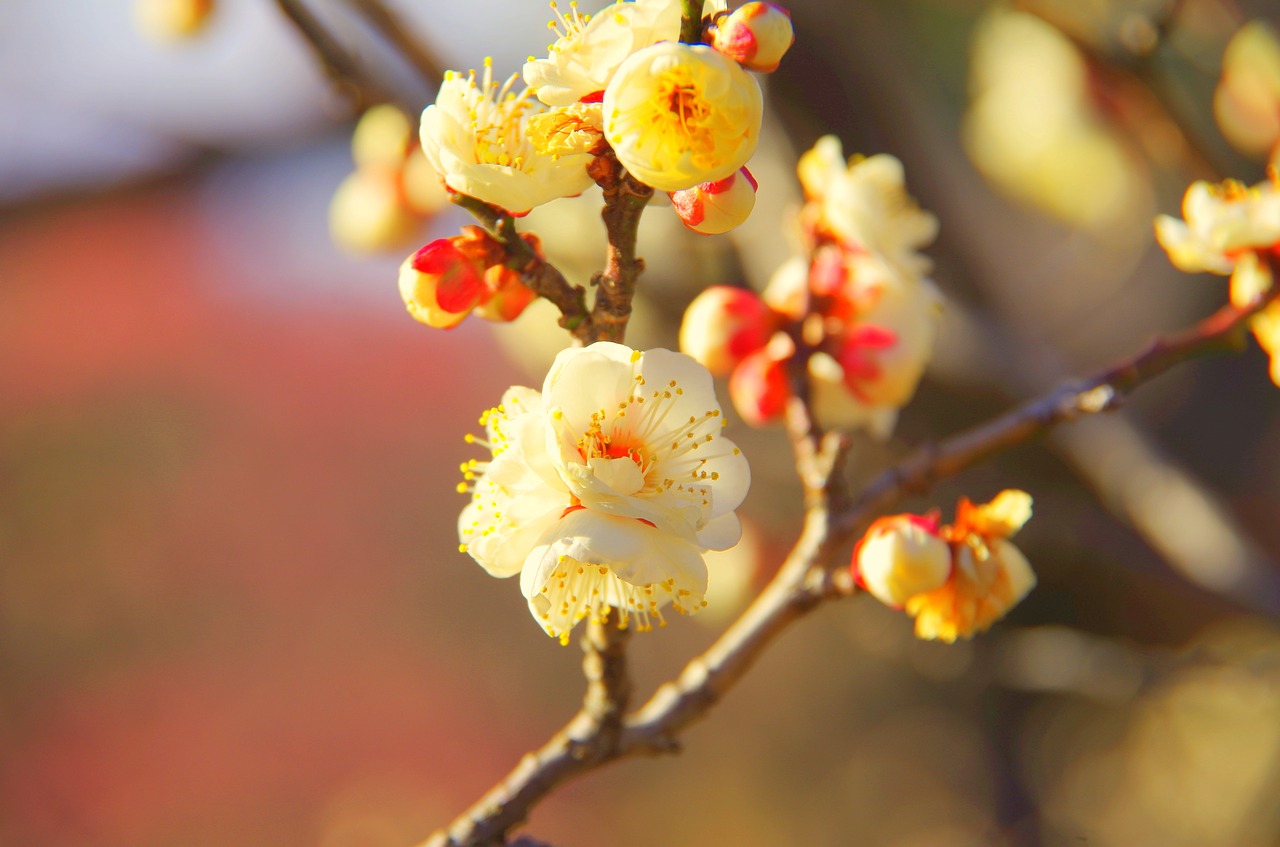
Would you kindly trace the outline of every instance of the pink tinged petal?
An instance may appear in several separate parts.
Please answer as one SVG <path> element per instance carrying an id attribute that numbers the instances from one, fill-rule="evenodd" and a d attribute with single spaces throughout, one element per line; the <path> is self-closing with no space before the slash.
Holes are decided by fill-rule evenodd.
<path id="1" fill-rule="evenodd" d="M 775 329 L 778 319 L 760 297 L 750 290 L 725 286 L 712 286 L 700 293 L 687 308 L 679 331 L 679 344 L 682 352 L 692 356 L 714 375 L 725 376 L 748 354 L 765 345 Z"/>
<path id="2" fill-rule="evenodd" d="M 786 403 L 791 394 L 784 362 L 775 361 L 769 355 L 767 349 L 761 349 L 744 358 L 730 377 L 729 390 L 735 408 L 748 424 L 759 427 L 782 417 Z"/>

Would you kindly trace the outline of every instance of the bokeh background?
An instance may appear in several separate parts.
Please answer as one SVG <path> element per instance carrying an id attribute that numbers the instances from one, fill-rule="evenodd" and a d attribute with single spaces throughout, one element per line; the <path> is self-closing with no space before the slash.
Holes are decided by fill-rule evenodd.
<path id="1" fill-rule="evenodd" d="M 425 54 L 407 59 L 359 1 L 319 0 L 304 4 L 354 61 L 358 79 L 334 85 L 278 3 L 222 0 L 196 36 L 165 41 L 139 24 L 125 0 L 8 0 L 0 6 L 0 844 L 4 847 L 389 847 L 414 844 L 458 812 L 564 721 L 580 699 L 579 652 L 540 635 L 513 583 L 493 581 L 456 549 L 456 474 L 477 416 L 512 382 L 537 384 L 544 358 L 564 341 L 544 314 L 498 328 L 474 319 L 447 333 L 414 324 L 396 295 L 396 267 L 411 248 L 466 223 L 453 209 L 412 224 L 402 246 L 357 256 L 333 246 L 329 201 L 352 167 L 350 141 L 357 106 L 388 98 L 414 113 L 433 97 L 422 60 L 465 69 L 490 54 L 503 75 L 546 48 L 548 9 L 537 0 L 402 0 L 386 5 Z M 561 847 L 577 845 L 1210 845 L 1280 845 L 1280 397 L 1258 349 L 1183 367 L 1144 388 L 1122 412 L 1072 426 L 947 482 L 917 508 L 1024 487 L 1036 497 L 1036 516 L 1017 541 L 1041 576 L 1035 593 L 987 636 L 951 647 L 914 641 L 907 619 L 861 598 L 827 606 L 785 634 L 675 758 L 623 762 L 566 787 L 537 809 L 528 831 Z M 1071 375 L 1091 372 L 1224 303 L 1224 281 L 1178 274 L 1152 242 L 1151 216 L 1174 211 L 1194 178 L 1260 180 L 1280 107 L 1213 111 L 1224 50 L 1246 20 L 1278 19 L 1273 2 L 1216 0 L 794 0 L 797 46 L 767 83 L 775 114 L 754 168 L 762 183 L 757 214 L 731 238 L 686 235 L 660 207 L 649 213 L 640 246 L 652 269 L 630 340 L 672 346 L 681 307 L 706 283 L 762 283 L 787 254 L 795 153 L 832 131 L 849 150 L 903 158 L 912 192 L 942 219 L 935 278 L 950 300 L 934 365 L 890 444 L 857 443 L 855 474 L 868 475 L 911 446 L 984 418 Z M 757 479 L 743 513 L 752 531 L 745 554 L 717 563 L 714 607 L 633 644 L 637 692 L 647 692 L 708 642 L 776 565 L 798 527 L 798 495 L 782 434 L 734 427 Z M 561 202 L 529 220 L 572 276 L 591 273 L 602 231 L 589 201 Z"/>

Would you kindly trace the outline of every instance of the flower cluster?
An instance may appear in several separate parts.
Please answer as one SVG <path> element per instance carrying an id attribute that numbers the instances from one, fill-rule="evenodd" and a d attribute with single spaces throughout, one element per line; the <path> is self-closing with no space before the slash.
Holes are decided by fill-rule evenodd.
<path id="1" fill-rule="evenodd" d="M 1184 196 L 1182 220 L 1168 216 L 1158 218 L 1155 225 L 1157 238 L 1176 267 L 1189 273 L 1207 272 L 1230 276 L 1230 300 L 1237 308 L 1247 308 L 1272 291 L 1275 264 L 1280 257 L 1280 175 L 1273 169 L 1269 180 L 1252 187 L 1231 180 L 1216 185 L 1201 181 L 1193 183 Z M 1251 319 L 1251 327 L 1259 344 L 1270 356 L 1272 381 L 1280 386 L 1280 302 L 1273 302 Z"/>
<path id="2" fill-rule="evenodd" d="M 518 575 L 532 614 L 549 634 L 567 642 L 570 630 L 584 617 L 603 622 L 612 612 L 619 627 L 662 624 L 664 607 L 691 614 L 703 606 L 708 576 L 702 553 L 733 547 L 742 531 L 735 512 L 749 485 L 749 469 L 737 446 L 720 434 L 724 424 L 708 372 L 687 356 L 662 349 L 639 352 L 619 344 L 603 342 L 560 352 L 540 391 L 514 386 L 481 418 L 492 459 L 464 463 L 461 490 L 472 494 L 457 523 L 462 548 L 495 577 Z"/>
<path id="3" fill-rule="evenodd" d="M 706 22 L 710 45 L 680 43 L 681 0 L 619 0 L 595 16 L 580 13 L 575 2 L 566 16 L 552 3 L 557 19 L 551 24 L 558 36 L 545 58 L 531 57 L 522 70 L 525 88 L 517 92 L 515 75 L 500 87 L 492 81 L 489 63 L 482 77 L 449 73 L 435 103 L 422 114 L 422 146 L 450 190 L 477 198 L 517 216 L 556 198 L 577 195 L 594 182 L 587 169 L 594 158 L 611 155 L 639 181 L 661 191 L 676 192 L 732 178 L 754 153 L 762 118 L 762 98 L 758 82 L 745 70 L 772 70 L 793 39 L 787 13 L 769 4 L 752 3 L 730 14 L 720 0 L 712 0 Z"/>
<path id="4" fill-rule="evenodd" d="M 955 523 L 940 527 L 937 515 L 900 514 L 875 521 L 855 548 L 851 567 L 859 585 L 879 600 L 914 617 L 917 637 L 952 642 L 986 630 L 1022 599 L 1036 583 L 1035 575 L 1023 554 L 1009 540 L 1031 516 L 1031 497 L 1022 491 L 1005 490 L 988 503 L 976 506 L 964 498 L 958 503 Z"/>
<path id="5" fill-rule="evenodd" d="M 680 331 L 680 346 L 718 375 L 730 374 L 730 393 L 737 410 L 750 424 L 761 425 L 782 416 L 790 390 L 787 367 L 801 349 L 807 350 L 807 368 L 816 412 L 827 426 L 862 426 L 881 438 L 891 432 L 898 410 L 910 400 L 931 353 L 942 299 L 927 275 L 932 266 L 918 251 L 936 236 L 937 219 L 920 210 L 905 190 L 902 165 L 887 154 L 845 162 L 838 139 L 828 135 L 800 159 L 799 172 L 807 200 L 800 216 L 807 243 L 807 256 L 793 258 L 778 269 L 761 298 L 748 290 L 719 287 L 706 290 L 689 306 Z"/>
<path id="6" fill-rule="evenodd" d="M 357 253 L 410 246 L 417 237 L 421 222 L 435 214 L 448 203 L 438 173 L 427 160 L 416 140 L 411 120 L 400 110 L 391 104 L 380 104 L 367 110 L 357 123 L 352 140 L 352 155 L 356 168 L 340 184 L 331 201 L 329 212 L 329 224 L 332 237 L 341 246 Z"/>
<path id="7" fill-rule="evenodd" d="M 522 284 L 519 273 L 505 266 L 506 249 L 480 227 L 466 226 L 460 235 L 431 242 L 406 259 L 400 270 L 399 284 L 402 297 L 410 314 L 422 323 L 445 330 L 455 326 L 474 310 L 482 317 L 492 321 L 510 321 L 518 317 L 535 297 L 534 292 Z M 526 233 L 523 237 L 535 254 L 541 254 L 537 237 Z"/>

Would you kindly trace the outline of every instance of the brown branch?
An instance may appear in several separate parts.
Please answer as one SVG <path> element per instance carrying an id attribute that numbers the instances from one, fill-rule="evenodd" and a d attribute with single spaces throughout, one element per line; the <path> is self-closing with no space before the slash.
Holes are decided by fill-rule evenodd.
<path id="1" fill-rule="evenodd" d="M 335 86 L 359 109 L 372 104 L 390 101 L 383 89 L 338 42 L 301 0 L 276 0 L 276 5 L 307 42 Z"/>
<path id="2" fill-rule="evenodd" d="M 583 669 L 588 683 L 582 706 L 574 717 L 542 747 L 525 755 L 511 772 L 447 827 L 429 837 L 422 847 L 481 847 L 504 844 L 510 830 L 524 822 L 533 806 L 561 783 L 595 768 L 616 757 L 623 717 L 629 701 L 630 683 L 626 668 L 625 653 L 629 632 L 614 625 L 611 617 L 603 621 L 592 621 L 582 641 L 584 652 Z"/>
<path id="3" fill-rule="evenodd" d="M 411 36 L 399 18 L 380 0 L 347 0 L 348 4 L 363 16 L 368 23 L 397 51 L 431 89 L 438 88 L 446 69 L 429 50 Z"/>
<path id="4" fill-rule="evenodd" d="M 1058 424 L 1115 408 L 1136 388 L 1184 361 L 1240 347 L 1248 319 L 1275 299 L 1275 292 L 1243 309 L 1228 305 L 1184 331 L 1153 341 L 1144 351 L 1085 380 L 1071 383 L 940 442 L 920 448 L 916 453 L 889 469 L 869 485 L 854 504 L 837 517 L 835 530 L 838 537 L 848 539 L 872 519 L 910 494 L 927 492 L 939 480 L 953 475 L 990 454 L 1027 441 Z"/>
<path id="5" fill-rule="evenodd" d="M 595 340 L 591 316 L 586 308 L 584 288 L 570 284 L 555 266 L 547 262 L 516 232 L 514 219 L 504 211 L 467 195 L 453 193 L 450 199 L 476 217 L 490 234 L 506 248 L 509 258 L 508 266 L 520 272 L 522 283 L 540 296 L 552 302 L 563 313 L 558 323 L 581 342 L 586 343 Z"/>
<path id="6" fill-rule="evenodd" d="M 594 276 L 592 282 L 598 287 L 592 314 L 592 340 L 623 342 L 638 279 L 644 268 L 644 262 L 635 254 L 639 221 L 655 190 L 632 177 L 610 152 L 596 157 L 589 168 L 591 175 L 602 188 L 605 203 L 602 215 L 606 228 L 608 244 L 605 270 Z"/>

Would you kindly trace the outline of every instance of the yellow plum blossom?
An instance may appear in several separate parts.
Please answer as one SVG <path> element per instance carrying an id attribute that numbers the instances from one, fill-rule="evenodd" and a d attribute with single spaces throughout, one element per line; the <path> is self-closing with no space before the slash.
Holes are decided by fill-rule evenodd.
<path id="1" fill-rule="evenodd" d="M 1001 618 L 1035 586 L 1036 577 L 1025 557 L 1007 538 L 1015 534 L 1031 515 L 1031 498 L 1026 492 L 1005 489 L 989 503 L 978 506 L 963 498 L 959 501 L 955 523 L 941 530 L 952 546 L 952 567 L 950 576 L 939 588 L 906 599 L 905 611 L 914 618 L 917 637 L 951 642 L 984 631 Z"/>
<path id="2" fill-rule="evenodd" d="M 614 609 L 619 627 L 661 625 L 663 607 L 690 614 L 703 606 L 708 574 L 702 553 L 734 546 L 741 533 L 735 512 L 751 480 L 747 464 L 737 446 L 720 434 L 724 423 L 708 371 L 688 356 L 660 349 L 641 352 L 609 341 L 561 351 L 539 391 L 521 387 L 509 389 L 500 404 L 481 417 L 492 459 L 465 463 L 463 489 L 473 494 L 457 522 L 463 549 L 495 577 L 521 576 L 521 587 L 535 620 L 551 635 L 567 641 L 570 630 L 582 619 L 602 620 Z"/>
<path id="3" fill-rule="evenodd" d="M 641 181 L 661 191 L 677 191 L 730 176 L 745 164 L 755 150 L 762 119 L 762 96 L 758 83 L 734 61 L 707 46 L 665 42 L 641 49 L 622 63 L 605 90 L 603 105 L 605 136 L 623 166 Z"/>
<path id="4" fill-rule="evenodd" d="M 487 59 L 482 77 L 478 80 L 474 71 L 464 76 L 450 70 L 441 86 L 435 103 L 423 111 L 420 134 L 423 150 L 450 190 L 479 199 L 519 216 L 532 208 L 559 198 L 579 194 L 594 183 L 586 170 L 591 154 L 542 155 L 534 148 L 527 129 L 528 119 L 541 109 L 527 89 L 515 93 L 516 75 L 500 86 L 492 80 L 492 64 Z"/>
<path id="5" fill-rule="evenodd" d="M 1273 283 L 1273 267 L 1280 254 L 1280 178 L 1273 169 L 1271 179 L 1252 187 L 1230 180 L 1217 185 L 1198 180 L 1190 186 L 1183 199 L 1184 220 L 1162 215 L 1155 222 L 1156 236 L 1175 266 L 1188 273 L 1207 272 L 1230 276 L 1230 299 L 1237 308 L 1245 308 L 1270 291 Z M 1272 381 L 1280 387 L 1280 303 L 1273 302 L 1251 319 L 1251 327 L 1260 345 L 1269 355 Z"/>

